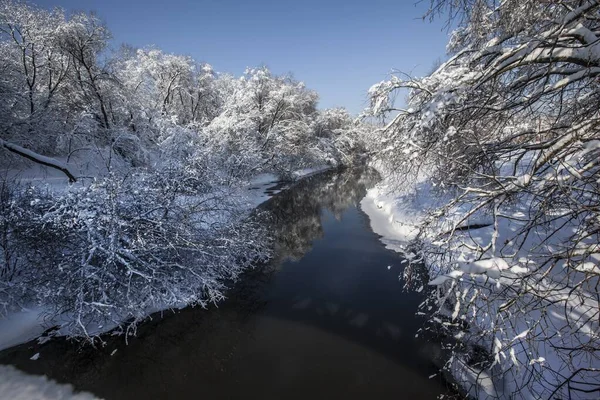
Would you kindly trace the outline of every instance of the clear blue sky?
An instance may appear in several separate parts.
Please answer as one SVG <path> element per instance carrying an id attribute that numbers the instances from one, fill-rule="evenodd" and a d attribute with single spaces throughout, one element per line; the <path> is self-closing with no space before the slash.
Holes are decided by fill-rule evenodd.
<path id="1" fill-rule="evenodd" d="M 95 11 L 107 24 L 114 36 L 114 48 L 124 42 L 138 47 L 155 46 L 169 53 L 190 55 L 196 60 L 210 63 L 216 71 L 240 75 L 247 66 L 266 65 L 277 74 L 291 73 L 309 87 L 320 92 L 320 107 L 346 106 L 353 113 L 359 112 L 365 104 L 366 92 L 371 85 L 384 79 L 393 68 L 419 75 L 427 74 L 437 59 L 444 58 L 448 33 L 441 20 L 431 23 L 420 19 L 430 0 L 245 0 L 36 0 L 31 3 L 48 8 L 59 6 L 68 11 Z"/>

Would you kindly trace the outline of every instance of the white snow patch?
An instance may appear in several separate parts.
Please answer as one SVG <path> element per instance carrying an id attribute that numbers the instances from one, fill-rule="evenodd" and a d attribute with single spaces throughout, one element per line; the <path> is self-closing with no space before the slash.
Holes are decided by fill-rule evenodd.
<path id="1" fill-rule="evenodd" d="M 465 273 L 474 274 L 486 274 L 491 278 L 498 279 L 501 275 L 501 271 L 509 269 L 509 267 L 505 260 L 501 258 L 494 257 L 489 259 L 481 260 L 469 263 L 459 263 L 459 269 Z"/>
<path id="2" fill-rule="evenodd" d="M 440 285 L 443 283 L 448 280 L 455 279 L 463 275 L 465 271 L 459 270 L 454 270 L 445 275 L 441 275 L 429 281 L 428 285 L 436 286 Z"/>
<path id="3" fill-rule="evenodd" d="M 45 309 L 41 308 L 37 308 L 25 309 L 19 312 L 10 313 L 4 317 L 0 317 L 0 351 L 34 339 L 40 336 L 47 328 L 46 320 L 44 322 Z"/>
<path id="4" fill-rule="evenodd" d="M 421 197 L 413 197 L 408 194 L 405 196 L 398 196 L 397 193 L 392 193 L 388 187 L 384 185 L 378 185 L 368 191 L 366 196 L 360 203 L 361 208 L 369 217 L 371 229 L 380 236 L 382 236 L 381 241 L 385 244 L 386 248 L 397 251 L 402 252 L 406 244 L 415 237 L 418 232 L 418 225 L 425 216 L 425 204 L 428 198 L 427 193 L 422 193 Z"/>
<path id="5" fill-rule="evenodd" d="M 0 399 L 13 400 L 91 400 L 99 399 L 91 394 L 83 392 L 75 393 L 71 385 L 58 384 L 44 376 L 36 376 L 27 374 L 18 370 L 11 366 L 0 365 Z"/>
<path id="6" fill-rule="evenodd" d="M 301 169 L 293 172 L 292 176 L 293 175 L 295 179 L 305 178 L 306 177 L 317 174 L 318 173 L 323 172 L 331 168 L 332 167 L 325 165 L 321 165 L 323 166 L 319 166 L 310 168 Z"/>

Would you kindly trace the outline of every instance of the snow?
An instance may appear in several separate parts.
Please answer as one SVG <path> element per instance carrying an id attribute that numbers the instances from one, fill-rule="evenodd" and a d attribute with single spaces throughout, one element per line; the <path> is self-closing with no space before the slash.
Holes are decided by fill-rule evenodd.
<path id="1" fill-rule="evenodd" d="M 580 272 L 591 273 L 599 275 L 600 275 L 600 268 L 597 263 L 598 262 L 595 263 L 590 261 L 578 265 L 574 268 Z"/>
<path id="2" fill-rule="evenodd" d="M 515 338 L 511 341 L 515 341 L 526 337 L 530 330 L 528 329 L 526 330 L 514 337 Z"/>
<path id="3" fill-rule="evenodd" d="M 106 149 L 92 149 L 77 152 L 71 156 L 68 163 L 65 157 L 57 157 L 53 159 L 60 165 L 68 165 L 69 169 L 77 179 L 77 183 L 70 183 L 63 172 L 43 165 L 31 162 L 22 166 L 5 166 L 0 163 L 0 175 L 5 176 L 10 179 L 18 180 L 21 184 L 42 187 L 46 187 L 53 191 L 62 191 L 66 190 L 70 187 L 86 186 L 95 179 L 107 176 L 109 172 L 105 159 L 107 158 Z M 126 161 L 119 157 L 113 157 L 111 161 L 111 171 L 117 171 L 124 172 L 131 168 Z"/>
<path id="4" fill-rule="evenodd" d="M 246 204 L 251 208 L 255 208 L 265 202 L 278 193 L 287 188 L 296 181 L 324 172 L 332 168 L 324 165 L 311 168 L 307 168 L 294 171 L 292 175 L 295 181 L 289 182 L 284 181 L 274 173 L 263 173 L 258 175 L 251 179 L 249 184 L 245 188 L 245 192 L 241 195 L 244 199 Z"/>
<path id="5" fill-rule="evenodd" d="M 40 306 L 19 309 L 18 311 L 9 312 L 4 315 L 0 314 L 0 351 L 38 338 L 42 341 L 51 340 L 49 336 L 41 336 L 48 328 L 55 327 L 52 336 L 66 336 L 71 333 L 68 328 L 65 328 L 72 319 L 67 315 L 60 315 L 48 320 L 49 310 Z M 254 177 L 247 186 L 241 189 L 238 194 L 242 200 L 242 204 L 248 211 L 255 208 L 289 186 L 284 186 L 277 190 L 271 190 L 281 185 L 281 179 L 274 173 L 263 173 Z M 52 190 L 63 190 L 67 188 L 66 180 L 60 176 L 58 171 L 43 171 L 43 167 L 35 165 L 19 174 L 22 183 L 29 184 L 42 184 Z M 329 169 L 330 167 L 321 166 L 294 171 L 293 175 L 297 181 Z M 108 332 L 115 328 L 119 325 L 115 322 L 110 324 L 100 325 L 90 325 L 86 327 L 88 334 L 92 336 Z M 155 312 L 163 311 L 165 307 L 156 307 L 147 310 L 145 314 L 149 315 Z M 179 304 L 177 308 L 184 308 L 188 304 Z M 35 360 L 40 356 L 37 355 L 31 360 Z"/>
<path id="6" fill-rule="evenodd" d="M 42 308 L 33 308 L 29 309 L 24 309 L 18 312 L 10 313 L 4 317 L 0 317 L 0 350 L 2 350 L 32 340 L 41 335 L 48 327 L 44 320 L 45 310 Z"/>
<path id="7" fill-rule="evenodd" d="M 525 274 L 531 271 L 528 268 L 520 266 L 521 265 L 516 265 L 512 267 L 511 266 L 510 270 L 512 273 L 517 274 Z"/>
<path id="8" fill-rule="evenodd" d="M 53 158 L 42 155 L 30 150 L 12 143 L 10 143 L 0 138 L 0 147 L 4 147 L 10 151 L 21 155 L 29 159 L 58 170 L 60 170 L 66 174 L 70 180 L 74 180 L 73 176 L 67 164 Z"/>
<path id="9" fill-rule="evenodd" d="M 250 185 L 254 186 L 255 185 L 273 184 L 279 181 L 279 179 L 277 175 L 272 173 L 263 173 L 256 176 L 252 179 L 250 181 Z"/>
<path id="10" fill-rule="evenodd" d="M 257 207 L 261 204 L 270 199 L 275 192 L 268 190 L 277 186 L 280 181 L 276 174 L 268 173 L 257 175 L 257 176 L 249 182 L 251 183 L 245 187 L 242 195 L 248 207 L 252 209 Z"/>
<path id="11" fill-rule="evenodd" d="M 452 371 L 454 371 L 454 377 L 460 382 L 464 382 L 463 388 L 467 388 L 467 393 L 470 398 L 483 399 L 496 399 L 503 398 L 503 388 L 496 385 L 489 371 L 484 370 L 479 371 L 469 368 L 465 362 L 455 356 L 450 362 Z"/>
<path id="12" fill-rule="evenodd" d="M 531 360 L 529 363 L 529 365 L 532 365 L 538 363 L 542 364 L 543 363 L 546 361 L 544 357 L 539 357 L 539 358 Z"/>
<path id="13" fill-rule="evenodd" d="M 408 242 L 414 238 L 418 232 L 418 225 L 425 216 L 427 206 L 431 199 L 428 193 L 429 187 L 425 187 L 415 193 L 408 192 L 399 194 L 391 191 L 389 187 L 384 184 L 379 184 L 373 188 L 369 189 L 366 196 L 360 203 L 361 209 L 369 216 L 371 229 L 381 237 L 381 241 L 385 244 L 386 248 L 397 251 L 403 251 Z"/>
<path id="14" fill-rule="evenodd" d="M 496 279 L 501 277 L 501 271 L 509 269 L 507 262 L 501 258 L 494 257 L 489 259 L 481 260 L 469 263 L 460 263 L 458 267 L 459 270 L 465 273 L 472 274 L 485 274 L 490 277 Z"/>
<path id="15" fill-rule="evenodd" d="M 299 179 L 311 176 L 327 170 L 331 168 L 331 167 L 326 165 L 322 165 L 320 166 L 316 166 L 316 167 L 300 169 L 301 170 L 294 171 L 292 175 L 293 175 L 295 179 Z"/>
<path id="16" fill-rule="evenodd" d="M 0 399 L 7 400 L 93 400 L 98 398 L 91 394 L 83 392 L 75 393 L 71 385 L 58 384 L 44 376 L 33 376 L 20 371 L 11 366 L 0 365 Z"/>
<path id="17" fill-rule="evenodd" d="M 464 274 L 464 271 L 460 270 L 454 270 L 449 273 L 444 275 L 440 275 L 433 279 L 428 282 L 429 285 L 434 286 L 438 286 L 444 283 L 445 281 L 458 278 Z"/>
<path id="18" fill-rule="evenodd" d="M 556 293 L 548 301 L 556 304 L 546 306 L 546 314 L 542 315 L 539 310 L 513 315 L 500 326 L 497 335 L 483 347 L 491 348 L 495 361 L 491 371 L 471 368 L 460 356 L 454 356 L 449 363 L 450 369 L 457 382 L 462 382 L 463 389 L 474 398 L 483 399 L 490 397 L 505 398 L 525 384 L 527 374 L 522 373 L 526 368 L 535 369 L 535 373 L 542 374 L 545 381 L 552 382 L 560 378 L 552 371 L 560 371 L 567 367 L 560 353 L 552 347 L 567 344 L 585 343 L 597 334 L 599 327 L 593 316 L 599 304 L 591 298 L 582 299 L 571 295 L 567 287 L 561 293 L 556 290 L 555 275 L 561 271 L 554 271 L 545 278 L 538 281 L 536 291 Z M 418 231 L 418 227 L 427 215 L 427 211 L 444 199 L 434 199 L 431 185 L 421 179 L 412 190 L 405 188 L 392 190 L 389 177 L 369 191 L 361 203 L 362 210 L 369 216 L 371 227 L 381 238 L 386 247 L 402 253 L 408 258 L 414 258 L 414 254 L 408 252 L 407 246 Z M 519 285 L 521 276 L 536 270 L 536 256 L 540 245 L 546 238 L 547 233 L 539 231 L 525 242 L 522 249 L 506 258 L 489 251 L 484 259 L 472 259 L 477 253 L 463 248 L 456 262 L 441 274 L 439 265 L 426 264 L 433 279 L 428 282 L 430 286 L 444 287 L 452 282 L 455 291 L 462 291 L 462 285 L 470 281 L 475 282 L 477 286 L 488 285 L 493 290 L 501 286 Z M 516 203 L 511 213 L 505 210 L 506 218 L 499 218 L 497 243 L 504 243 L 518 231 L 526 219 L 524 213 L 525 205 Z M 494 226 L 487 226 L 462 235 L 461 240 L 469 247 L 483 246 L 491 240 Z M 594 253 L 584 261 L 570 267 L 583 273 L 600 274 L 600 256 Z M 535 323 L 545 318 L 558 334 L 543 345 L 537 343 L 535 338 L 544 334 Z M 558 250 L 562 243 L 573 231 L 569 224 L 552 238 L 552 243 Z M 574 354 L 570 358 L 571 366 L 590 367 L 584 353 Z M 520 391 L 520 398 L 530 400 L 538 398 L 540 387 Z M 447 314 L 454 319 L 458 316 L 460 303 L 458 301 Z M 477 322 L 486 330 L 492 322 L 481 319 Z M 528 185 L 530 178 L 522 173 L 519 183 Z M 506 298 L 503 304 L 488 305 L 500 309 L 513 299 Z M 450 221 L 466 211 L 462 209 L 449 216 Z M 577 323 L 577 330 L 575 334 L 569 321 L 587 321 Z M 505 360 L 514 366 L 515 370 L 506 369 Z M 594 393 L 583 398 L 595 398 Z M 435 317 L 442 324 L 446 323 L 441 319 Z M 511 242 L 505 244 L 510 250 Z"/>

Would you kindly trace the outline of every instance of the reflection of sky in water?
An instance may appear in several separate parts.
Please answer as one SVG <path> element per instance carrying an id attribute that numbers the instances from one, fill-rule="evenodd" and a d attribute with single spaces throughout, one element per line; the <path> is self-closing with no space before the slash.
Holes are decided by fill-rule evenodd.
<path id="1" fill-rule="evenodd" d="M 402 291 L 398 277 L 401 273 L 401 259 L 397 253 L 386 250 L 369 227 L 367 216 L 357 206 L 377 177 L 370 174 L 349 171 L 342 173 L 330 173 L 307 179 L 262 206 L 273 211 L 273 233 L 279 256 L 271 265 L 248 272 L 229 294 L 230 300 L 210 310 L 189 309 L 140 325 L 137 337 L 125 345 L 122 338 L 107 338 L 107 345 L 103 349 L 78 351 L 78 346 L 57 339 L 43 345 L 33 344 L 42 356 L 34 363 L 28 360 L 32 344 L 24 345 L 23 351 L 0 355 L 0 363 L 12 363 L 29 372 L 44 373 L 106 398 L 283 398 L 390 398 L 433 399 L 444 390 L 439 380 L 427 378 L 437 371 L 430 360 L 437 347 L 414 337 L 422 322 L 414 316 L 421 295 Z"/>

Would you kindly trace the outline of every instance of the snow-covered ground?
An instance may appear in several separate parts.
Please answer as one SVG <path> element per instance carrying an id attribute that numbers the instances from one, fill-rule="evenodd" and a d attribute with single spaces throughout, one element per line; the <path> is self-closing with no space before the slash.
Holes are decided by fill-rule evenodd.
<path id="1" fill-rule="evenodd" d="M 293 172 L 292 176 L 293 174 L 294 179 L 300 179 L 308 177 L 327 170 L 332 168 L 330 166 L 326 165 L 322 165 L 320 166 L 314 167 L 301 169 Z"/>
<path id="2" fill-rule="evenodd" d="M 244 189 L 243 197 L 244 197 L 249 207 L 254 208 L 268 200 L 274 195 L 285 189 L 286 185 L 279 185 L 284 182 L 275 174 L 271 173 L 263 173 L 254 177 Z M 293 180 L 291 183 L 331 169 L 331 167 L 326 165 L 310 168 L 300 169 L 292 173 Z"/>
<path id="3" fill-rule="evenodd" d="M 6 366 L 0 365 L 0 400 L 93 400 L 98 398 L 86 392 L 75 393 L 70 385 L 59 384 L 42 376 L 29 375 L 10 366 Z"/>
<path id="4" fill-rule="evenodd" d="M 42 335 L 45 330 L 46 322 L 44 319 L 44 312 L 43 308 L 33 308 L 29 309 L 25 308 L 18 312 L 11 313 L 0 319 L 0 350 L 14 346 L 34 339 Z"/>
<path id="5" fill-rule="evenodd" d="M 408 188 L 404 191 L 399 191 L 384 180 L 368 191 L 366 196 L 361 202 L 361 208 L 369 217 L 372 230 L 382 236 L 381 240 L 389 249 L 401 252 L 405 249 L 405 245 L 414 238 L 418 232 L 418 226 L 425 216 L 426 210 L 435 205 L 434 198 L 431 194 L 431 186 L 427 181 L 422 180 L 412 188 Z"/>

